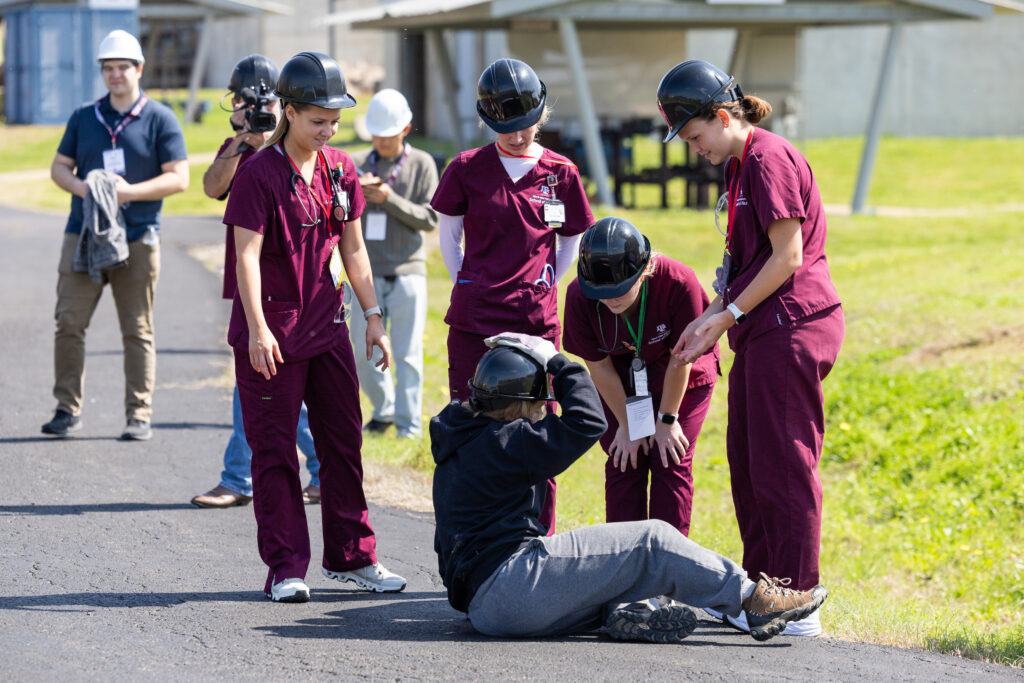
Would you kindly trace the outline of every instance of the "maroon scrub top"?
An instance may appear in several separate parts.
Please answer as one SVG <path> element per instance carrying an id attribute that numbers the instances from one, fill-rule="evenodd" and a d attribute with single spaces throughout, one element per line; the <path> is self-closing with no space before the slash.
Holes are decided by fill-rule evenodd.
<path id="1" fill-rule="evenodd" d="M 366 206 L 354 163 L 344 151 L 324 146 L 327 163 L 333 170 L 339 162 L 344 166 L 340 188 L 348 193 L 350 207 L 345 222 L 329 217 L 329 230 L 325 224 L 323 207 L 315 205 L 321 222 L 313 227 L 301 227 L 308 219 L 302 205 L 313 213 L 303 180 L 296 180 L 297 193 L 291 188 L 292 164 L 275 146 L 258 151 L 236 174 L 225 212 L 224 223 L 264 234 L 260 263 L 262 305 L 267 324 L 280 345 L 285 360 L 300 360 L 314 356 L 334 346 L 346 332 L 344 324 L 333 322 L 341 304 L 341 292 L 335 288 L 329 269 L 331 250 L 339 241 L 346 222 L 358 219 Z M 237 348 L 248 349 L 248 328 L 240 297 L 236 291 L 228 334 L 228 343 Z M 322 164 L 318 160 L 312 183 L 312 192 L 329 211 L 331 207 L 330 185 Z"/>
<path id="2" fill-rule="evenodd" d="M 693 270 L 686 265 L 662 255 L 656 255 L 655 273 L 649 278 L 641 357 L 647 367 L 649 392 L 659 401 L 671 357 L 671 349 L 691 321 L 700 316 L 710 303 Z M 569 286 L 566 293 L 565 326 L 562 341 L 563 349 L 593 363 L 609 356 L 629 395 L 632 382 L 630 366 L 634 356 L 633 341 L 621 316 L 615 315 L 601 301 L 585 298 L 576 278 Z M 714 384 L 718 374 L 719 349 L 717 344 L 696 360 L 689 375 L 688 388 Z"/>
<path id="3" fill-rule="evenodd" d="M 535 283 L 554 268 L 556 234 L 571 236 L 582 234 L 594 221 L 577 168 L 565 157 L 545 149 L 535 167 L 517 182 L 512 181 L 501 162 L 495 145 L 490 144 L 457 155 L 446 169 L 431 202 L 434 209 L 443 214 L 464 217 L 465 251 L 462 267 L 457 276 L 445 322 L 453 328 L 486 336 L 509 330 L 548 337 L 558 334 L 557 287 Z M 565 222 L 561 228 L 551 229 L 543 221 L 544 203 L 554 196 L 565 204 Z"/>
<path id="4" fill-rule="evenodd" d="M 825 253 L 826 220 L 818 188 L 806 159 L 784 138 L 763 129 L 755 128 L 740 172 L 732 232 L 732 274 L 724 298 L 724 304 L 733 302 L 760 271 L 772 254 L 772 246 L 766 230 L 775 221 L 795 217 L 802 222 L 803 263 L 793 276 L 748 314 L 744 322 L 729 329 L 729 344 L 735 351 L 751 338 L 841 303 L 831 279 Z M 737 181 L 735 174 L 738 164 L 733 160 L 727 167 L 726 184 L 730 189 Z"/>
<path id="5" fill-rule="evenodd" d="M 223 287 L 222 292 L 222 299 L 233 299 L 237 286 L 235 246 L 233 236 L 233 230 L 231 226 L 226 226 Z M 257 152 L 248 146 L 239 156 L 239 162 L 235 172 L 252 156 Z M 226 138 L 216 153 L 217 158 L 221 156 L 234 139 L 234 136 Z M 226 199 L 230 192 L 231 186 L 229 183 L 229 188 L 217 199 L 222 201 Z"/>

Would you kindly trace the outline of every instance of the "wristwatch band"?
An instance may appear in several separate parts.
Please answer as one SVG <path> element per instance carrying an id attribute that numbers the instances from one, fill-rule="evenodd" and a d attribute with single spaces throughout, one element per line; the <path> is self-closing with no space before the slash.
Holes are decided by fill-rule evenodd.
<path id="1" fill-rule="evenodd" d="M 677 415 L 669 413 L 658 412 L 658 420 L 662 423 L 670 425 L 677 421 Z"/>
<path id="2" fill-rule="evenodd" d="M 738 306 L 734 303 L 729 303 L 726 308 L 734 317 L 736 323 L 739 324 L 743 322 L 746 316 L 746 314 L 740 310 Z"/>
<path id="3" fill-rule="evenodd" d="M 377 315 L 382 317 L 382 309 L 378 306 L 374 306 L 364 311 L 364 319 L 367 320 L 373 315 Z"/>

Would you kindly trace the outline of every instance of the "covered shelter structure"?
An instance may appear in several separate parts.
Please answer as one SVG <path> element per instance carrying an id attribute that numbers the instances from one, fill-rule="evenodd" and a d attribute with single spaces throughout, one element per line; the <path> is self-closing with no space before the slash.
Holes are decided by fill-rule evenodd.
<path id="1" fill-rule="evenodd" d="M 455 142 L 464 147 L 466 138 L 457 105 L 457 70 L 445 31 L 505 31 L 510 54 L 532 63 L 558 97 L 556 115 L 566 115 L 578 123 L 588 169 L 601 203 L 613 204 L 606 154 L 600 135 L 600 117 L 627 114 L 657 116 L 654 94 L 660 76 L 685 53 L 685 32 L 694 29 L 730 29 L 737 32 L 728 69 L 747 89 L 780 103 L 798 92 L 799 36 L 803 28 L 880 25 L 889 27 L 873 92 L 871 108 L 865 126 L 865 139 L 852 204 L 853 212 L 862 212 L 865 206 L 881 130 L 881 119 L 904 24 L 911 22 L 990 19 L 999 13 L 1024 13 L 1023 0 L 407 0 L 399 0 L 378 6 L 327 15 L 323 21 L 328 24 L 348 24 L 353 28 L 401 31 L 404 38 L 417 33 L 425 36 L 441 75 L 435 81 L 441 88 Z"/>

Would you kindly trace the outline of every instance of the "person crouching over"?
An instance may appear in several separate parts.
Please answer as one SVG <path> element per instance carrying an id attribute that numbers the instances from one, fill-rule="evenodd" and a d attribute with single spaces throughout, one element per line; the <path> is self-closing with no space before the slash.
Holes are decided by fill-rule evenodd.
<path id="1" fill-rule="evenodd" d="M 694 630 L 697 619 L 691 608 L 665 600 L 658 609 L 641 610 L 619 606 L 662 595 L 695 607 L 710 607 L 733 616 L 745 609 L 754 639 L 764 641 L 781 632 L 788 622 L 806 617 L 823 604 L 828 592 L 820 585 L 804 592 L 785 588 L 788 581 L 762 576 L 753 583 L 738 564 L 696 544 L 665 521 L 651 520 L 596 525 L 548 537 L 538 518 L 545 502 L 547 480 L 563 472 L 594 445 L 607 428 L 598 393 L 585 369 L 558 352 L 550 341 L 523 334 L 503 333 L 484 340 L 491 349 L 482 357 L 469 384 L 470 401 L 449 403 L 429 424 L 435 467 L 433 495 L 436 522 L 435 549 L 450 605 L 466 614 L 477 632 L 497 637 L 541 637 L 603 630 L 614 639 L 678 642 Z M 550 400 L 548 372 L 562 415 L 546 414 L 543 402 Z"/>

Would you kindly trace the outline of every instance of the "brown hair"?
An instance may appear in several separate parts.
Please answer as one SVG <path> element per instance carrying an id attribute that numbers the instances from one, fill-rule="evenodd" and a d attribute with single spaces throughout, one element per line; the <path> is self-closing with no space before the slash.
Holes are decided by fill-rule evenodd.
<path id="1" fill-rule="evenodd" d="M 712 104 L 702 116 L 707 121 L 713 120 L 719 110 L 724 109 L 734 118 L 745 121 L 751 124 L 755 125 L 770 115 L 773 107 L 766 101 L 756 96 L 745 96 L 741 99 L 729 102 Z"/>
<path id="2" fill-rule="evenodd" d="M 518 400 L 514 401 L 504 408 L 487 411 L 482 411 L 478 413 L 497 421 L 504 422 L 510 422 L 519 419 L 525 419 L 532 423 L 542 420 L 546 415 L 546 402 L 540 401 Z M 468 401 L 464 404 L 469 407 Z"/>
<path id="3" fill-rule="evenodd" d="M 282 101 L 281 114 L 276 127 L 272 134 L 264 144 L 263 148 L 272 147 L 283 139 L 289 131 L 289 123 L 285 112 L 286 107 L 291 106 L 296 112 L 300 112 L 306 109 L 311 105 L 304 103 Z"/>

